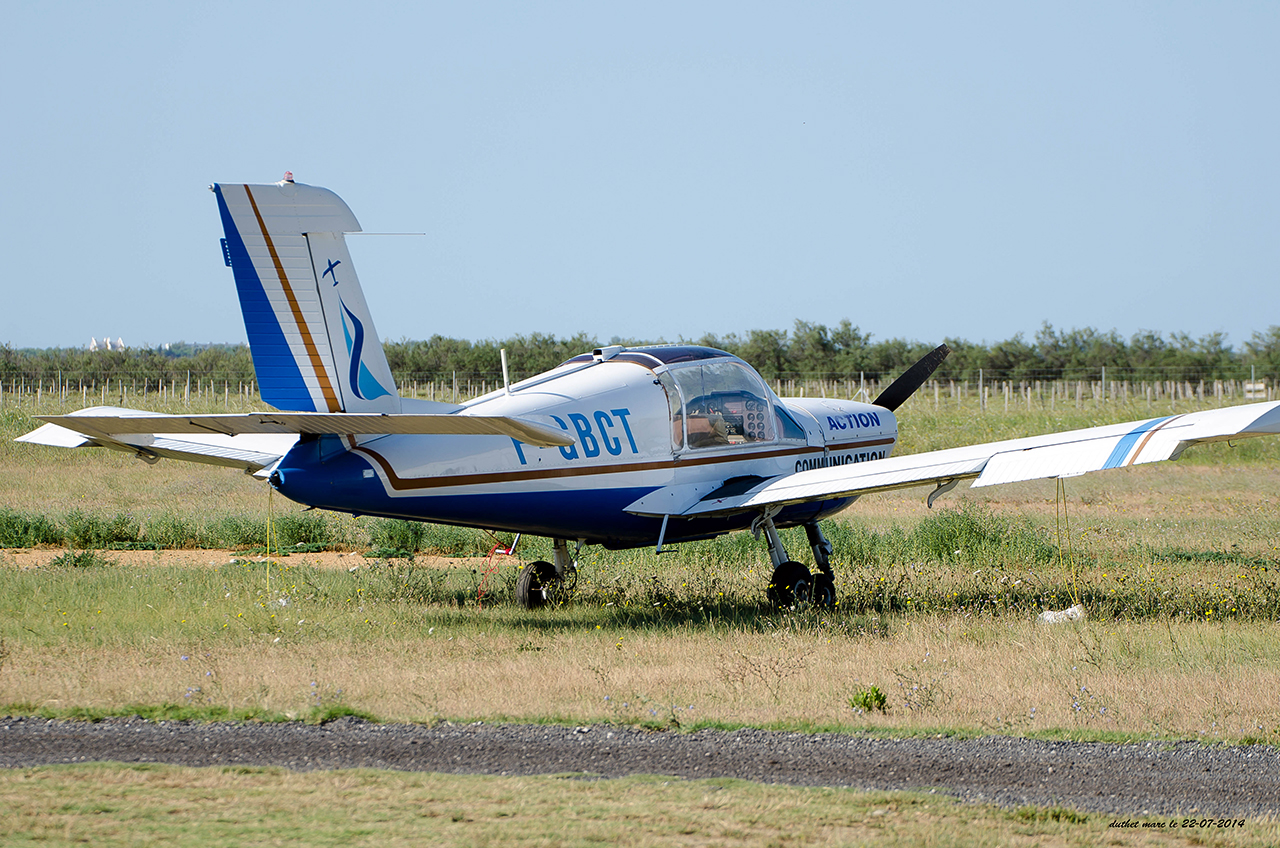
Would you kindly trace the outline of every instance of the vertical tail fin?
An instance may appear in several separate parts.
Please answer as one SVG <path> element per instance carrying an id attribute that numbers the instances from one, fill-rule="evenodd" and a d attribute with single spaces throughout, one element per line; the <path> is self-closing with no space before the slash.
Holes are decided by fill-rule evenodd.
<path id="1" fill-rule="evenodd" d="M 343 200 L 329 190 L 286 181 L 266 185 L 214 184 L 225 235 L 225 257 L 232 267 L 263 401 L 283 411 L 401 412 L 401 403 L 342 234 L 362 230 Z"/>

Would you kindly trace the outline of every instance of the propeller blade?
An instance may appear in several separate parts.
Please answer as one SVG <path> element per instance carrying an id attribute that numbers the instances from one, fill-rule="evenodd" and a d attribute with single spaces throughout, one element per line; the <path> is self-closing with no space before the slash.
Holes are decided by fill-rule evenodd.
<path id="1" fill-rule="evenodd" d="M 887 409 L 891 411 L 895 410 L 923 385 L 951 352 L 947 344 L 941 344 L 914 364 L 888 387 L 874 400 L 873 404 Z"/>

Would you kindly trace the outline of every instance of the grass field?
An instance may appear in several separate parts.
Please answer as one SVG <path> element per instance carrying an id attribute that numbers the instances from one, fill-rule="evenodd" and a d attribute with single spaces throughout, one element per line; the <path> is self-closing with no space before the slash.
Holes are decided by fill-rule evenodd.
<path id="1" fill-rule="evenodd" d="M 1058 846 L 1129 845 L 1264 846 L 1280 841 L 1280 827 L 1269 821 L 1247 821 L 1244 827 L 1179 834 L 1138 829 L 1121 832 L 1108 828 L 1116 816 L 1079 814 L 1062 808 L 1005 810 L 959 803 L 936 795 L 767 786 L 732 780 L 675 780 L 654 776 L 592 782 L 573 775 L 513 778 L 351 771 L 298 774 L 272 769 L 238 768 L 187 769 L 168 766 L 96 764 L 0 772 L 0 839 L 7 845 L 165 845 L 195 841 L 210 846 L 254 844 L 536 846 L 585 845 L 660 846 L 741 845 L 745 846 L 852 845 L 903 846 Z"/>
<path id="2" fill-rule="evenodd" d="M 687 599 L 610 601 L 608 592 L 533 615 L 499 600 L 481 608 L 462 590 L 449 602 L 417 600 L 414 580 L 431 581 L 442 570 L 376 563 L 355 570 L 278 565 L 269 585 L 266 564 L 8 569 L 3 572 L 3 663 L 0 667 L 0 704 L 13 711 L 72 717 L 135 713 L 169 718 L 322 718 L 350 711 L 386 720 L 610 722 L 668 728 L 751 726 L 881 732 L 1011 733 L 1075 739 L 1164 738 L 1280 743 L 1273 694 L 1280 682 L 1280 650 L 1271 621 L 1219 615 L 1141 620 L 1096 619 L 1063 628 L 1036 625 L 1035 610 L 983 609 L 973 612 L 775 612 L 753 601 Z M 860 695 L 874 687 L 886 696 L 880 708 L 861 704 Z"/>
<path id="3" fill-rule="evenodd" d="M 119 713 L 198 718 L 318 718 L 352 712 L 387 720 L 610 722 L 668 728 L 753 726 L 879 733 L 999 733 L 1085 739 L 1175 738 L 1280 744 L 1273 694 L 1280 689 L 1280 438 L 1195 449 L 1181 461 L 1067 480 L 1065 529 L 1052 480 L 952 494 L 927 511 L 922 490 L 866 497 L 831 525 L 841 605 L 836 611 L 773 611 L 761 603 L 770 565 L 763 545 L 744 534 L 679 547 L 675 553 L 584 551 L 573 601 L 532 615 L 511 603 L 518 560 L 484 558 L 495 540 L 483 533 L 307 512 L 267 493 L 263 484 L 237 472 L 164 462 L 152 467 L 118 453 L 48 449 L 9 442 L 31 424 L 22 410 L 4 410 L 0 426 L 0 538 L 53 541 L 72 548 L 55 566 L 23 567 L 14 553 L 0 570 L 0 711 L 88 717 Z M 917 450 L 1162 414 L 1143 405 L 1007 413 L 913 402 L 900 411 L 904 450 Z M 976 821 L 969 844 L 1017 842 L 1028 826 L 1043 844 L 1092 844 L 1102 830 L 1030 815 L 935 806 L 925 815 L 917 798 L 893 796 L 911 820 Z M 740 831 L 748 844 L 787 844 L 756 810 L 756 787 L 683 785 L 654 792 L 649 809 L 686 810 L 688 791 L 736 799 L 694 845 Z M 320 785 L 350 780 L 377 793 L 443 793 L 429 776 L 297 776 L 265 771 L 244 778 L 292 795 L 303 810 Z M 144 784 L 160 806 L 173 786 L 222 796 L 204 785 L 238 777 L 181 770 L 104 770 L 114 782 Z M 887 832 L 852 828 L 887 801 L 848 792 L 852 812 L 804 843 L 885 841 Z M 6 775 L 6 791 L 37 798 L 41 787 L 102 781 L 100 772 L 50 769 Z M 433 820 L 427 832 L 458 842 L 511 841 L 496 811 L 489 823 L 449 837 L 451 823 Z M 478 779 L 471 792 L 526 799 L 551 779 Z M 1090 619 L 1064 627 L 1037 626 L 1037 613 L 1083 601 Z M 262 558 L 269 514 L 293 553 Z M 211 561 L 199 548 L 213 544 L 258 552 Z M 65 820 L 33 812 L 26 839 Z M 613 838 L 586 822 L 563 842 Z M 631 791 L 610 783 L 592 803 L 611 805 Z M 526 539 L 523 558 L 547 557 L 546 542 Z M 789 533 L 788 548 L 804 553 L 803 534 Z M 809 804 L 815 790 L 785 790 Z M 194 804 L 188 815 L 211 822 Z"/>

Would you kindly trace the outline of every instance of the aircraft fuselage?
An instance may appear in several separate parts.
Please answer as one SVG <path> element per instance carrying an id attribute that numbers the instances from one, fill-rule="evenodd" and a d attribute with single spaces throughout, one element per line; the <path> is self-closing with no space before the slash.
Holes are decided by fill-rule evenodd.
<path id="1" fill-rule="evenodd" d="M 751 367 L 725 352 L 699 347 L 665 346 L 581 355 L 551 371 L 469 402 L 458 414 L 514 416 L 559 427 L 575 440 L 569 447 L 538 447 L 495 436 L 388 435 L 369 437 L 323 436 L 301 440 L 281 461 L 272 479 L 278 490 L 295 501 L 327 509 L 573 539 L 620 548 L 655 545 L 662 530 L 661 506 L 627 510 L 644 497 L 674 487 L 697 487 L 713 498 L 718 489 L 823 467 L 882 458 L 891 452 L 897 433 L 893 412 L 869 404 L 828 399 L 779 399 Z M 703 538 L 749 527 L 756 513 L 670 521 L 664 537 L 667 543 Z M 787 506 L 773 519 L 779 527 L 816 521 L 848 506 L 852 497 Z"/>

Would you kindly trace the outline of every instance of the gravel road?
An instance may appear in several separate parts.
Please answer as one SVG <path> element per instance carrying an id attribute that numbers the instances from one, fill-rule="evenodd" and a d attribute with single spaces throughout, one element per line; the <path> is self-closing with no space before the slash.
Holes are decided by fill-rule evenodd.
<path id="1" fill-rule="evenodd" d="M 525 725 L 383 725 L 348 717 L 321 725 L 154 722 L 135 717 L 88 723 L 11 716 L 0 720 L 0 767 L 15 768 L 86 761 L 157 762 L 193 766 L 233 765 L 276 766 L 298 770 L 364 768 L 502 775 L 581 773 L 609 778 L 633 774 L 659 774 L 687 778 L 731 777 L 767 783 L 936 791 L 969 800 L 1007 805 L 1060 805 L 1079 810 L 1134 815 L 1192 814 L 1201 818 L 1239 818 L 1280 812 L 1280 750 L 1264 746 L 1205 746 L 1194 743 L 1109 744 L 1036 741 L 1009 737 L 904 739 L 744 730 L 673 733 L 604 726 L 576 727 Z"/>

